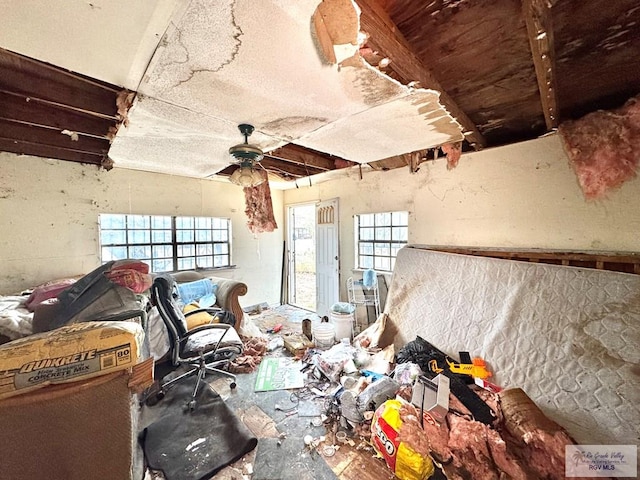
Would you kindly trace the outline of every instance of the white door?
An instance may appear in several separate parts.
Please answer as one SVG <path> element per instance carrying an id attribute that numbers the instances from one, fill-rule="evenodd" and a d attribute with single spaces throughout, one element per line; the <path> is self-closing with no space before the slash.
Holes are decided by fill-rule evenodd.
<path id="1" fill-rule="evenodd" d="M 316 204 L 316 279 L 317 287 L 316 310 L 319 316 L 329 315 L 330 309 L 333 304 L 339 301 L 339 229 L 338 198 Z"/>

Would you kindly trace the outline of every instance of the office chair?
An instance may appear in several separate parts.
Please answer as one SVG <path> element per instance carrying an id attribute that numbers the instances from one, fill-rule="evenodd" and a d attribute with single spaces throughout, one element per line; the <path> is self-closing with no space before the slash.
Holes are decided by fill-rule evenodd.
<path id="1" fill-rule="evenodd" d="M 203 381 L 207 372 L 222 374 L 233 379 L 230 388 L 234 389 L 236 385 L 236 376 L 222 368 L 228 365 L 233 358 L 242 353 L 243 349 L 243 344 L 235 328 L 231 325 L 220 323 L 202 325 L 191 330 L 187 330 L 186 316 L 204 311 L 215 314 L 218 310 L 212 309 L 200 309 L 189 312 L 185 315 L 177 301 L 178 297 L 174 279 L 169 275 L 160 275 L 154 279 L 151 290 L 151 298 L 168 331 L 171 348 L 170 357 L 173 366 L 190 365 L 192 369 L 162 384 L 157 395 L 159 399 L 163 397 L 167 388 L 179 381 L 197 374 L 197 379 L 188 407 L 193 410 L 196 404 L 196 396 L 200 385 Z"/>

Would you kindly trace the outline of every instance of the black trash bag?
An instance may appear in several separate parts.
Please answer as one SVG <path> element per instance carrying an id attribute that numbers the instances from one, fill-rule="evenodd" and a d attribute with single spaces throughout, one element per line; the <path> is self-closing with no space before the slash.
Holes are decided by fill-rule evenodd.
<path id="1" fill-rule="evenodd" d="M 425 376 L 430 379 L 434 378 L 438 374 L 431 368 L 430 363 L 435 361 L 439 369 L 442 369 L 442 374 L 450 378 L 450 390 L 469 410 L 477 421 L 490 425 L 496 418 L 494 413 L 486 403 L 473 391 L 469 388 L 468 383 L 473 383 L 473 379 L 468 375 L 454 373 L 449 370 L 446 361 L 447 357 L 451 360 L 446 354 L 430 343 L 419 336 L 415 340 L 408 343 L 401 348 L 396 357 L 396 362 L 400 363 L 413 362 L 420 366 Z"/>

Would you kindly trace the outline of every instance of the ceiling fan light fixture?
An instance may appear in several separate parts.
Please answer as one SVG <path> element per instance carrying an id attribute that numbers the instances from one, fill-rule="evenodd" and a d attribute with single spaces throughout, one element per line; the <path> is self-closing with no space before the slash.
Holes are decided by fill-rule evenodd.
<path id="1" fill-rule="evenodd" d="M 229 154 L 232 158 L 233 162 L 239 164 L 239 168 L 234 171 L 229 178 L 230 182 L 243 187 L 249 187 L 256 186 L 262 183 L 266 180 L 266 175 L 255 169 L 255 164 L 261 160 L 264 156 L 262 150 L 258 147 L 248 143 L 248 137 L 254 132 L 254 126 L 247 124 L 240 124 L 238 128 L 245 138 L 245 142 L 234 146 L 229 149 Z"/>
<path id="2" fill-rule="evenodd" d="M 262 183 L 266 180 L 265 176 L 261 172 L 254 168 L 253 163 L 247 162 L 243 164 L 232 173 L 229 178 L 230 182 L 243 187 L 251 187 L 256 186 Z"/>

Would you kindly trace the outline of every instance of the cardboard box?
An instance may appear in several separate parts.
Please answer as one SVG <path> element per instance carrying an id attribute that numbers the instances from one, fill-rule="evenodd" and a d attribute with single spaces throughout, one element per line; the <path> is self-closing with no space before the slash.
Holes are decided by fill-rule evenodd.
<path id="1" fill-rule="evenodd" d="M 430 414 L 437 422 L 443 423 L 449 407 L 450 379 L 444 375 L 438 374 L 435 378 L 431 380 L 425 377 L 418 377 L 414 383 L 411 403 L 415 406 Z"/>
<path id="2" fill-rule="evenodd" d="M 285 336 L 283 337 L 285 347 L 292 355 L 296 356 L 303 355 L 307 349 L 313 347 L 314 345 L 305 335 L 296 333 L 291 335 Z"/>
<path id="3" fill-rule="evenodd" d="M 139 323 L 132 321 L 98 321 L 78 323 L 62 327 L 51 331 L 22 338 L 0 346 L 0 399 L 23 393 L 52 384 L 57 384 L 75 381 L 130 368 L 139 361 L 144 337 L 144 330 Z"/>

